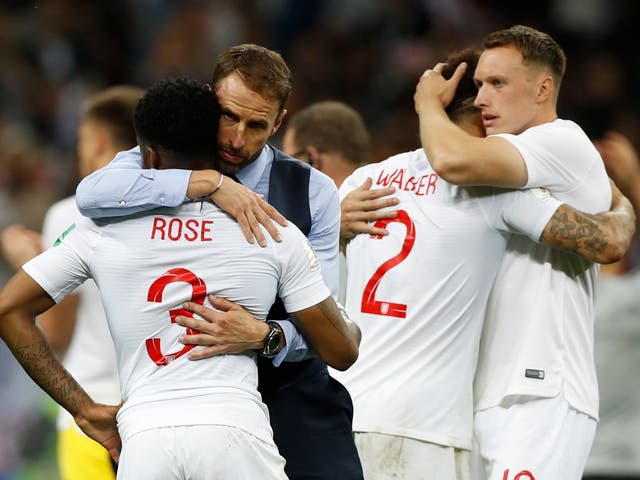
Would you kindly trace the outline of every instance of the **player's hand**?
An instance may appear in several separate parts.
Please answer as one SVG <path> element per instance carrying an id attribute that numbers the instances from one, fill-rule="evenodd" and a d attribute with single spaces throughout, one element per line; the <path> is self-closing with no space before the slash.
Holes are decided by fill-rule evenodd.
<path id="1" fill-rule="evenodd" d="M 618 186 L 625 195 L 630 196 L 634 190 L 640 183 L 640 159 L 638 153 L 629 139 L 625 136 L 617 132 L 611 131 L 606 133 L 602 139 L 594 142 L 604 161 L 608 174 Z"/>
<path id="2" fill-rule="evenodd" d="M 0 233 L 0 249 L 4 257 L 15 269 L 19 269 L 23 264 L 39 254 L 42 250 L 42 239 L 40 234 L 21 225 L 14 224 L 6 227 Z"/>
<path id="3" fill-rule="evenodd" d="M 197 360 L 223 354 L 234 354 L 253 349 L 261 349 L 270 329 L 265 322 L 258 320 L 243 307 L 225 299 L 209 295 L 209 300 L 215 309 L 209 308 L 194 302 L 188 302 L 183 305 L 185 309 L 198 315 L 201 319 L 183 316 L 177 316 L 176 321 L 179 325 L 199 331 L 199 333 L 180 337 L 179 342 L 188 345 L 197 345 L 205 347 L 193 350 L 187 355 L 190 360 Z"/>
<path id="4" fill-rule="evenodd" d="M 610 179 L 610 184 L 612 192 L 612 200 L 610 210 L 614 212 L 618 213 L 619 230 L 620 234 L 616 238 L 626 239 L 625 245 L 622 248 L 625 253 L 628 250 L 634 235 L 636 228 L 636 213 L 629 199 L 624 196 L 612 179 Z"/>
<path id="5" fill-rule="evenodd" d="M 267 246 L 264 234 L 260 226 L 264 227 L 272 238 L 277 241 L 281 240 L 279 232 L 273 221 L 283 226 L 287 226 L 287 220 L 272 206 L 264 200 L 262 196 L 257 194 L 246 187 L 226 177 L 218 190 L 210 196 L 211 200 L 223 210 L 235 218 L 241 227 L 247 241 L 252 244 L 256 239 L 261 246 Z"/>
<path id="6" fill-rule="evenodd" d="M 415 111 L 419 114 L 423 108 L 431 102 L 438 101 L 443 108 L 447 107 L 454 97 L 457 87 L 465 72 L 467 67 L 466 63 L 462 62 L 456 69 L 451 78 L 446 81 L 441 74 L 442 70 L 445 64 L 439 63 L 432 69 L 426 70 L 421 77 L 416 87 L 414 98 Z"/>
<path id="7" fill-rule="evenodd" d="M 82 409 L 75 418 L 76 423 L 86 435 L 102 445 L 109 453 L 116 463 L 119 461 L 121 446 L 121 440 L 117 429 L 116 414 L 122 405 L 112 406 L 92 403 Z"/>
<path id="8" fill-rule="evenodd" d="M 376 235 L 387 235 L 388 231 L 382 228 L 378 228 L 369 223 L 380 219 L 395 218 L 398 210 L 381 210 L 387 207 L 391 207 L 400 203 L 397 198 L 388 196 L 395 194 L 395 187 L 389 187 L 372 190 L 372 178 L 367 178 L 363 184 L 348 194 L 341 202 L 341 213 L 340 240 L 342 245 L 360 233 Z"/>

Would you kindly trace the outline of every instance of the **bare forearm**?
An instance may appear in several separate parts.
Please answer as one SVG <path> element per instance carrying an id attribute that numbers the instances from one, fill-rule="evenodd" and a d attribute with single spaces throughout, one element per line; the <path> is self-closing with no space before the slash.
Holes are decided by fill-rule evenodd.
<path id="1" fill-rule="evenodd" d="M 560 206 L 548 223 L 542 235 L 540 240 L 547 245 L 576 253 L 591 261 L 598 263 L 612 263 L 620 260 L 628 248 L 635 228 L 635 217 L 628 201 L 613 211 L 593 215 L 581 213 L 564 204 Z"/>
<path id="2" fill-rule="evenodd" d="M 357 360 L 361 333 L 358 326 L 350 320 L 346 321 L 332 297 L 328 297 L 325 301 L 307 309 L 297 312 L 291 316 L 297 321 L 300 329 L 314 349 L 327 364 L 339 370 L 345 370 Z"/>
<path id="3" fill-rule="evenodd" d="M 222 175 L 220 172 L 213 170 L 194 170 L 191 174 L 189 181 L 187 192 L 187 197 L 193 199 L 208 196 L 215 190 Z"/>
<path id="4" fill-rule="evenodd" d="M 52 299 L 25 271 L 21 270 L 14 275 L 0 292 L 0 336 L 31 378 L 57 402 L 75 416 L 86 403 L 92 401 L 89 397 L 58 361 L 46 340 L 44 334 L 35 324 L 34 317 L 55 305 Z"/>
<path id="5" fill-rule="evenodd" d="M 347 327 L 348 337 L 354 341 L 355 341 L 356 347 L 359 347 L 361 340 L 361 331 L 359 327 L 356 323 L 351 320 L 347 313 L 345 308 L 338 302 L 336 302 L 339 311 Z"/>
<path id="6" fill-rule="evenodd" d="M 419 113 L 419 129 L 421 142 L 428 160 L 434 170 L 443 178 L 451 183 L 457 183 L 465 178 L 460 176 L 466 168 L 464 162 L 461 162 L 460 148 L 464 145 L 467 135 L 452 123 L 441 106 L 435 103 L 427 103 Z"/>
<path id="7" fill-rule="evenodd" d="M 30 377 L 58 403 L 74 416 L 86 405 L 92 401 L 86 393 L 63 367 L 55 356 L 44 336 L 29 317 L 18 319 L 14 316 L 3 320 L 3 327 L 0 332 L 3 338 L 16 358 Z"/>
<path id="8" fill-rule="evenodd" d="M 72 414 L 77 425 L 90 437 L 105 447 L 117 462 L 121 445 L 115 418 L 120 406 L 105 406 L 94 403 L 88 395 L 63 367 L 55 357 L 43 334 L 32 320 L 33 315 L 41 312 L 46 306 L 46 300 L 38 300 L 37 304 L 24 309 L 4 310 L 0 295 L 0 335 L 30 377 L 60 405 Z"/>

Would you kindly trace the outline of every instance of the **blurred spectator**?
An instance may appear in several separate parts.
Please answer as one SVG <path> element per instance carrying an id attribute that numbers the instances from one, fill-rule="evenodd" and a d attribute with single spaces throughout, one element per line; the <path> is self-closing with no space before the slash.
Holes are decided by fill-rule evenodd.
<path id="1" fill-rule="evenodd" d="M 338 187 L 357 168 L 371 161 L 371 139 L 363 120 L 359 113 L 344 103 L 333 101 L 320 101 L 312 104 L 293 115 L 289 120 L 283 140 L 283 151 L 289 155 L 308 163 L 333 179 Z"/>
<path id="2" fill-rule="evenodd" d="M 635 240 L 626 257 L 615 265 L 602 265 L 596 303 L 595 342 L 595 357 L 600 393 L 600 419 L 584 477 L 585 480 L 640 480 L 640 443 L 636 440 L 640 429 L 640 379 L 638 373 L 640 362 L 640 273 L 638 262 L 638 231 Z M 604 159 L 609 175 L 633 204 L 638 218 L 640 214 L 640 156 L 628 138 L 617 132 L 611 131 L 595 143 Z"/>
<path id="3" fill-rule="evenodd" d="M 603 269 L 596 300 L 595 343 L 595 358 L 600 394 L 600 418 L 591 452 L 585 471 L 584 480 L 640 480 L 640 444 L 637 439 L 640 428 L 640 380 L 638 372 L 640 359 L 640 269 L 630 273 L 606 273 L 608 269 Z"/>
<path id="4" fill-rule="evenodd" d="M 203 79 L 209 78 L 211 59 L 232 44 L 256 42 L 281 51 L 293 71 L 296 83 L 290 105 L 291 111 L 324 98 L 334 98 L 353 106 L 362 114 L 376 141 L 375 159 L 383 159 L 388 153 L 416 147 L 415 122 L 413 111 L 405 109 L 402 100 L 412 93 L 416 76 L 443 56 L 443 52 L 477 43 L 487 31 L 513 23 L 553 25 L 552 34 L 562 40 L 572 60 L 565 95 L 560 108 L 564 117 L 574 118 L 584 125 L 594 123 L 592 134 L 601 134 L 621 104 L 640 106 L 640 96 L 631 87 L 640 75 L 640 63 L 624 61 L 634 30 L 633 20 L 640 9 L 634 0 L 580 2 L 573 0 L 547 0 L 516 8 L 505 0 L 359 0 L 345 3 L 337 0 L 279 1 L 250 0 L 206 2 L 202 0 L 116 0 L 109 2 L 70 0 L 51 0 L 38 3 L 6 1 L 0 9 L 0 104 L 11 120 L 27 120 L 45 141 L 69 154 L 78 120 L 73 105 L 82 94 L 116 83 L 148 83 L 162 77 L 188 74 Z"/>

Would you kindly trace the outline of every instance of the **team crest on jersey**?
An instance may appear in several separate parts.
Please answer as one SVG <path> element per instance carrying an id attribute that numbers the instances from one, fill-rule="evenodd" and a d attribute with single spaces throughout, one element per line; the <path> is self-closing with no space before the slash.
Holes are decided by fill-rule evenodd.
<path id="1" fill-rule="evenodd" d="M 53 245 L 54 246 L 58 246 L 69 233 L 76 227 L 75 223 L 74 223 L 66 229 L 55 241 Z"/>
<path id="2" fill-rule="evenodd" d="M 532 188 L 531 191 L 538 199 L 543 200 L 544 200 L 550 197 L 551 195 L 548 189 L 547 189 L 543 187 L 538 187 L 536 188 Z"/>

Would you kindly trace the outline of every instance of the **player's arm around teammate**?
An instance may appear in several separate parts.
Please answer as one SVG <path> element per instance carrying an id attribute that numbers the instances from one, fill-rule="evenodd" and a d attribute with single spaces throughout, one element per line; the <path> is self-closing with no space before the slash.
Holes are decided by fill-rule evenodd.
<path id="1" fill-rule="evenodd" d="M 541 242 L 549 246 L 576 253 L 593 262 L 603 264 L 613 263 L 622 259 L 629 247 L 635 231 L 635 213 L 631 203 L 611 180 L 612 194 L 612 205 L 609 211 L 596 214 L 589 214 L 581 212 L 566 204 L 561 205 L 547 224 L 540 238 Z"/>
<path id="2" fill-rule="evenodd" d="M 279 240 L 274 221 L 283 226 L 287 224 L 286 219 L 260 195 L 226 177 L 218 170 L 204 170 L 194 171 L 173 169 L 169 171 L 144 171 L 139 146 L 128 151 L 121 152 L 106 166 L 85 177 L 77 187 L 77 202 L 80 212 L 87 217 L 96 218 L 128 215 L 152 209 L 158 206 L 177 206 L 189 199 L 199 198 L 208 196 L 213 202 L 236 219 L 240 225 L 247 240 L 251 244 L 256 239 L 260 245 L 265 246 L 264 233 L 260 227 L 261 224 L 275 240 Z M 109 181 L 117 177 L 117 182 Z"/>

